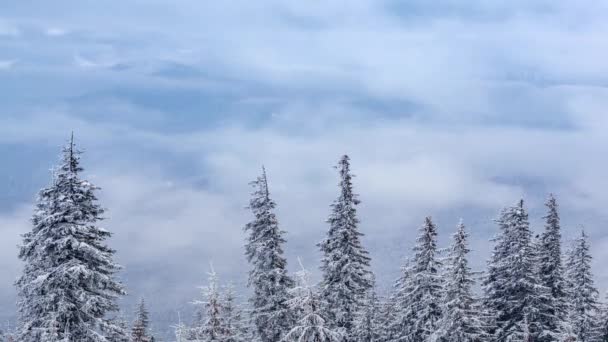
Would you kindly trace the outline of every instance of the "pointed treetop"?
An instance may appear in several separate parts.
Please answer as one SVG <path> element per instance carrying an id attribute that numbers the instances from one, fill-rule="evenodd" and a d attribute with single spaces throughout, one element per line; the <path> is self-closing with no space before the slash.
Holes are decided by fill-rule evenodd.
<path id="1" fill-rule="evenodd" d="M 266 170 L 264 165 L 262 165 L 262 186 L 263 186 L 266 199 L 268 200 L 270 196 L 269 193 L 269 188 L 268 183 Z"/>
<path id="2" fill-rule="evenodd" d="M 77 148 L 74 140 L 74 136 L 73 131 L 70 136 L 70 139 L 67 145 L 63 147 L 62 165 L 60 166 L 60 170 L 74 174 L 75 174 L 83 170 L 79 165 L 80 161 L 80 157 L 79 156 L 82 152 Z"/>

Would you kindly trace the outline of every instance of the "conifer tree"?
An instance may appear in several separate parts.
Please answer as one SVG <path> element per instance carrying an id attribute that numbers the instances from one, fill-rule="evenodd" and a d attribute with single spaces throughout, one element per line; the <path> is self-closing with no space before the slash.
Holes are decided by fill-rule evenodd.
<path id="1" fill-rule="evenodd" d="M 361 242 L 362 233 L 358 229 L 359 222 L 355 208 L 359 204 L 358 195 L 354 193 L 350 168 L 349 156 L 344 155 L 340 160 L 337 166 L 340 178 L 339 186 L 340 192 L 338 197 L 331 206 L 332 211 L 327 221 L 330 227 L 326 237 L 319 245 L 323 255 L 321 268 L 322 272 L 321 295 L 325 303 L 324 312 L 331 327 L 342 329 L 347 339 L 351 339 L 356 315 L 373 284 L 373 279 L 370 267 L 370 259 Z"/>
<path id="2" fill-rule="evenodd" d="M 83 169 L 80 165 L 80 152 L 76 147 L 72 136 L 69 144 L 64 148 L 59 166 L 55 171 L 52 184 L 39 192 L 35 213 L 32 220 L 33 227 L 31 231 L 23 235 L 23 242 L 20 247 L 19 256 L 25 263 L 23 273 L 16 283 L 19 299 L 20 326 L 18 336 L 19 342 L 46 342 L 51 335 L 62 341 L 69 337 L 71 341 L 105 342 L 104 332 L 114 329 L 112 321 L 105 316 L 118 310 L 117 299 L 125 293 L 123 286 L 115 278 L 120 267 L 113 261 L 114 251 L 105 244 L 111 233 L 98 226 L 104 212 L 95 194 L 100 189 L 81 177 Z"/>
<path id="3" fill-rule="evenodd" d="M 501 231 L 495 239 L 495 247 L 488 268 L 488 272 L 484 281 L 485 299 L 485 305 L 495 316 L 496 328 L 493 332 L 495 341 L 516 341 L 530 335 L 535 339 L 543 334 L 540 322 L 541 312 L 546 312 L 545 303 L 549 294 L 548 289 L 542 286 L 538 278 L 535 266 L 536 256 L 532 247 L 532 238 L 529 226 L 528 215 L 521 200 L 518 205 L 504 209 L 497 222 Z"/>
<path id="4" fill-rule="evenodd" d="M 567 311 L 565 282 L 564 277 L 564 269 L 562 264 L 561 239 L 561 230 L 557 201 L 551 194 L 545 204 L 548 209 L 548 213 L 545 217 L 545 229 L 541 236 L 541 239 L 538 245 L 538 275 L 541 285 L 547 288 L 550 292 L 545 306 L 548 311 L 541 313 L 540 322 L 542 329 L 549 333 L 541 340 L 546 341 L 554 341 L 565 328 Z"/>
<path id="5" fill-rule="evenodd" d="M 136 311 L 135 316 L 135 320 L 133 323 L 131 334 L 131 342 L 150 342 L 150 337 L 148 333 L 149 321 L 149 315 L 148 311 L 146 307 L 144 298 L 141 298 Z"/>
<path id="6" fill-rule="evenodd" d="M 453 243 L 449 250 L 449 255 L 446 261 L 445 283 L 443 294 L 442 317 L 438 325 L 434 338 L 435 341 L 446 342 L 475 342 L 482 341 L 486 338 L 481 319 L 481 315 L 475 302 L 472 292 L 472 288 L 475 283 L 471 269 L 469 266 L 468 257 L 470 250 L 468 246 L 468 234 L 461 220 L 456 233 L 453 236 Z"/>
<path id="7" fill-rule="evenodd" d="M 392 339 L 396 341 L 426 341 L 434 333 L 442 313 L 440 305 L 442 290 L 442 279 L 440 271 L 442 265 L 438 258 L 437 239 L 436 227 L 429 216 L 419 230 L 419 234 L 415 247 L 413 248 L 414 256 L 404 269 L 402 279 L 398 282 L 397 299 L 397 309 L 398 315 L 393 330 L 396 334 Z"/>
<path id="8" fill-rule="evenodd" d="M 209 342 L 224 342 L 226 338 L 226 333 L 225 329 L 226 325 L 224 319 L 225 317 L 222 312 L 223 306 L 221 295 L 219 289 L 218 278 L 212 266 L 209 276 L 208 285 L 202 288 L 203 294 L 203 301 L 195 301 L 195 304 L 203 306 L 204 319 L 201 325 L 194 328 L 196 341 Z"/>
<path id="9" fill-rule="evenodd" d="M 288 303 L 293 312 L 299 312 L 301 315 L 300 319 L 296 322 L 294 327 L 287 333 L 283 339 L 284 341 L 305 342 L 339 342 L 343 340 L 343 335 L 333 329 L 329 328 L 321 310 L 323 304 L 315 288 L 308 283 L 308 272 L 302 267 L 297 284 L 291 291 L 293 296 Z"/>
<path id="10" fill-rule="evenodd" d="M 224 342 L 244 342 L 248 341 L 246 328 L 243 322 L 242 310 L 237 303 L 234 288 L 230 283 L 224 291 L 221 312 L 222 320 L 224 324 Z"/>
<path id="11" fill-rule="evenodd" d="M 371 290 L 365 300 L 362 307 L 357 314 L 355 327 L 353 333 L 353 342 L 377 342 L 382 341 L 382 321 L 380 315 L 380 304 L 377 296 L 374 290 Z"/>
<path id="12" fill-rule="evenodd" d="M 246 246 L 246 256 L 251 266 L 248 284 L 253 290 L 253 294 L 251 298 L 253 333 L 262 342 L 279 342 L 295 322 L 287 303 L 290 298 L 289 289 L 294 286 L 294 282 L 287 273 L 287 262 L 284 256 L 283 246 L 286 241 L 283 236 L 285 232 L 279 229 L 279 224 L 274 212 L 276 204 L 270 197 L 268 182 L 264 168 L 262 174 L 256 181 L 251 183 L 255 190 L 252 194 L 249 207 L 253 214 L 254 219 L 246 225 L 245 230 L 249 234 Z"/>
<path id="13" fill-rule="evenodd" d="M 568 285 L 569 319 L 574 334 L 579 342 L 588 342 L 593 341 L 594 331 L 596 324 L 596 319 L 599 308 L 598 299 L 598 292 L 595 287 L 593 277 L 591 271 L 591 262 L 590 247 L 583 229 L 581 235 L 575 242 L 567 261 L 567 279 Z"/>
<path id="14" fill-rule="evenodd" d="M 597 319 L 597 324 L 594 335 L 595 337 L 594 341 L 599 342 L 608 342 L 608 302 L 606 299 L 604 302 L 599 304 L 599 313 Z M 604 298 L 608 299 L 608 295 Z"/>
<path id="15" fill-rule="evenodd" d="M 111 325 L 105 335 L 108 342 L 131 342 L 129 336 L 127 323 L 122 319 L 118 318 L 114 318 L 112 321 L 113 324 Z"/>

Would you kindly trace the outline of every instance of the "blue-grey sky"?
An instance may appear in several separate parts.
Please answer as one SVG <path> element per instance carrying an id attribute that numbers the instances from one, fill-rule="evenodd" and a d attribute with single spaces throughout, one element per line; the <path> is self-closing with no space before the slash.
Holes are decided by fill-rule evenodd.
<path id="1" fill-rule="evenodd" d="M 132 300 L 145 295 L 157 316 L 159 331 L 181 311 L 187 312 L 211 260 L 222 278 L 243 286 L 246 279 L 242 227 L 247 221 L 248 184 L 266 164 L 282 227 L 288 232 L 287 253 L 292 266 L 299 255 L 307 266 L 316 270 L 319 254 L 315 246 L 327 228 L 324 222 L 336 192 L 336 175 L 332 167 L 342 153 L 351 154 L 356 188 L 361 195 L 360 224 L 383 288 L 398 274 L 400 259 L 407 254 L 425 214 L 435 217 L 444 245 L 461 216 L 472 232 L 475 266 L 483 266 L 495 228 L 492 222 L 500 208 L 526 197 L 535 229 L 542 230 L 543 200 L 552 191 L 561 203 L 565 238 L 572 238 L 582 223 L 592 237 L 597 281 L 602 289 L 608 288 L 608 274 L 602 266 L 608 258 L 608 183 L 607 179 L 608 121 L 608 4 L 595 1 L 397 1 L 393 0 L 329 1 L 204 1 L 192 0 L 58 1 L 5 1 L 0 3 L 0 257 L 0 320 L 13 318 L 15 297 L 12 283 L 22 267 L 15 256 L 20 234 L 28 229 L 35 192 L 47 184 L 60 147 L 74 130 L 78 144 L 87 151 L 83 159 L 87 178 L 103 188 L 100 197 L 109 214 L 104 226 L 115 234 L 111 242 L 125 271 L 121 274 L 131 293 L 125 304 L 128 313 Z"/>

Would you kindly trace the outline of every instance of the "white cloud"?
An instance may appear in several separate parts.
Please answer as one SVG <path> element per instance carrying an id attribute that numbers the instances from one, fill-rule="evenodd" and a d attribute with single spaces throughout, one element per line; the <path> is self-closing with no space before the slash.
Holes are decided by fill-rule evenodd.
<path id="1" fill-rule="evenodd" d="M 0 70 L 7 70 L 12 68 L 17 62 L 16 60 L 0 60 Z"/>

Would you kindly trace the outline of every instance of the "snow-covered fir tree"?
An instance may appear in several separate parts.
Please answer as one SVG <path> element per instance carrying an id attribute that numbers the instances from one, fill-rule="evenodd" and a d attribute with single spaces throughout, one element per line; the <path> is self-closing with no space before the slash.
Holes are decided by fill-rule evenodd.
<path id="1" fill-rule="evenodd" d="M 393 291 L 388 298 L 380 302 L 379 306 L 378 321 L 377 326 L 379 330 L 378 335 L 379 341 L 393 341 L 399 330 L 397 324 L 399 323 L 397 317 L 399 317 L 397 295 L 396 291 Z"/>
<path id="2" fill-rule="evenodd" d="M 597 316 L 596 323 L 596 327 L 594 331 L 594 341 L 599 342 L 608 342 L 608 294 L 607 294 L 603 303 L 598 304 L 599 312 Z"/>
<path id="3" fill-rule="evenodd" d="M 131 337 L 131 342 L 151 342 L 151 337 L 148 332 L 149 324 L 149 313 L 146 307 L 144 298 L 141 298 L 136 310 L 135 315 L 135 319 L 132 326 Z"/>
<path id="4" fill-rule="evenodd" d="M 322 311 L 323 304 L 315 288 L 308 283 L 308 273 L 302 266 L 302 270 L 298 274 L 299 277 L 296 285 L 291 291 L 293 297 L 289 301 L 289 305 L 293 312 L 300 313 L 300 317 L 296 322 L 293 328 L 284 336 L 283 341 L 306 342 L 339 342 L 343 340 L 343 335 L 329 327 L 326 320 L 323 316 Z"/>
<path id="5" fill-rule="evenodd" d="M 18 289 L 20 325 L 17 339 L 21 342 L 47 342 L 50 338 L 64 340 L 69 337 L 70 341 L 105 342 L 104 331 L 112 331 L 114 322 L 105 316 L 118 310 L 117 299 L 125 293 L 124 288 L 115 276 L 120 268 L 113 260 L 114 252 L 105 242 L 112 234 L 99 226 L 104 210 L 98 203 L 95 193 L 99 188 L 81 178 L 83 169 L 80 165 L 80 151 L 76 148 L 73 137 L 63 151 L 60 163 L 54 174 L 52 184 L 39 192 L 36 208 L 32 221 L 33 229 L 24 235 L 18 256 L 25 262 L 23 273 L 16 283 Z"/>
<path id="6" fill-rule="evenodd" d="M 201 325 L 193 328 L 194 338 L 197 341 L 206 342 L 225 341 L 226 336 L 224 316 L 222 312 L 223 308 L 222 298 L 220 293 L 217 275 L 211 266 L 211 271 L 209 272 L 208 285 L 202 288 L 203 296 L 203 300 L 200 300 L 193 302 L 197 305 L 202 305 L 204 317 Z"/>
<path id="7" fill-rule="evenodd" d="M 439 251 L 437 247 L 437 229 L 431 218 L 427 217 L 421 227 L 413 250 L 414 256 L 410 265 L 402 295 L 401 309 L 402 316 L 398 319 L 404 323 L 401 338 L 406 341 L 426 341 L 437 328 L 437 324 L 441 316 L 441 307 L 440 303 L 443 283 L 441 272 L 442 263 L 439 259 Z"/>
<path id="8" fill-rule="evenodd" d="M 244 323 L 242 310 L 237 302 L 236 296 L 233 285 L 229 284 L 224 290 L 222 303 L 221 314 L 224 325 L 224 342 L 245 342 L 249 341 L 247 336 L 248 332 Z"/>
<path id="9" fill-rule="evenodd" d="M 178 323 L 170 327 L 173 329 L 176 342 L 183 342 L 190 341 L 191 329 L 182 322 L 181 317 L 181 315 L 178 311 Z"/>
<path id="10" fill-rule="evenodd" d="M 339 186 L 340 192 L 338 197 L 331 206 L 332 211 L 327 221 L 330 227 L 326 237 L 319 245 L 323 255 L 321 268 L 322 272 L 321 295 L 325 304 L 324 313 L 332 327 L 342 329 L 348 340 L 352 336 L 356 315 L 373 284 L 369 255 L 362 245 L 361 238 L 363 234 L 359 231 L 356 207 L 359 203 L 358 195 L 354 193 L 349 158 L 345 154 L 340 160 L 337 166 L 340 179 Z"/>
<path id="11" fill-rule="evenodd" d="M 590 248 L 586 234 L 583 229 L 579 238 L 575 241 L 571 251 L 568 256 L 566 264 L 567 270 L 568 298 L 569 310 L 569 320 L 574 334 L 579 342 L 588 342 L 593 341 L 594 331 L 596 324 L 596 319 L 599 308 L 598 299 L 598 292 L 595 287 L 591 269 L 591 259 Z"/>
<path id="12" fill-rule="evenodd" d="M 477 342 L 486 340 L 486 335 L 480 313 L 473 297 L 472 288 L 475 283 L 474 276 L 469 265 L 468 256 L 470 252 L 468 245 L 468 234 L 461 220 L 456 233 L 453 236 L 453 242 L 449 250 L 449 254 L 445 261 L 445 281 L 443 294 L 442 317 L 433 336 L 433 341 L 444 342 Z"/>
<path id="13" fill-rule="evenodd" d="M 557 200 L 551 194 L 545 204 L 548 210 L 545 220 L 545 229 L 541 236 L 538 246 L 538 266 L 538 276 L 540 280 L 540 284 L 549 289 L 550 293 L 545 307 L 549 311 L 541 313 L 541 328 L 549 332 L 541 341 L 555 341 L 558 336 L 566 329 L 566 317 L 567 313 L 566 296 L 566 288 L 564 276 L 564 269 L 562 263 L 560 218 L 558 212 Z"/>
<path id="14" fill-rule="evenodd" d="M 131 342 L 127 323 L 123 318 L 116 318 L 112 319 L 112 324 L 108 328 L 109 330 L 105 332 L 106 340 L 109 342 Z"/>
<path id="15" fill-rule="evenodd" d="M 399 283 L 398 296 L 398 309 L 397 325 L 395 340 L 408 341 L 427 341 L 435 331 L 442 312 L 440 304 L 443 280 L 440 272 L 442 264 L 439 258 L 439 251 L 437 247 L 437 232 L 436 227 L 431 218 L 427 216 L 424 223 L 420 228 L 416 243 L 413 249 L 414 255 L 409 264 L 404 270 L 403 280 Z"/>
<path id="16" fill-rule="evenodd" d="M 353 331 L 352 342 L 378 342 L 383 341 L 382 338 L 382 319 L 380 315 L 380 303 L 375 291 L 371 290 L 366 297 L 361 308 L 357 314 Z"/>
<path id="17" fill-rule="evenodd" d="M 285 232 L 281 230 L 274 212 L 276 205 L 270 196 L 266 173 L 264 168 L 262 175 L 250 184 L 255 188 L 249 206 L 255 218 L 245 226 L 245 231 L 249 234 L 246 245 L 246 256 L 251 266 L 248 284 L 253 291 L 251 299 L 251 314 L 254 335 L 262 342 L 279 342 L 293 325 L 294 319 L 287 304 L 290 298 L 289 289 L 294 286 L 294 282 L 287 272 L 287 263 L 284 255 L 283 246 L 286 241 L 284 237 Z"/>
<path id="18" fill-rule="evenodd" d="M 535 267 L 536 256 L 533 250 L 532 237 L 529 226 L 528 215 L 522 199 L 516 206 L 506 208 L 502 211 L 501 216 L 497 221 L 500 230 L 499 234 L 495 239 L 494 251 L 489 262 L 487 275 L 484 280 L 485 302 L 486 307 L 495 315 L 496 328 L 491 330 L 495 341 L 518 341 L 531 336 L 536 339 L 545 334 L 540 323 L 541 312 L 547 312 L 545 307 L 549 290 L 540 284 Z"/>

